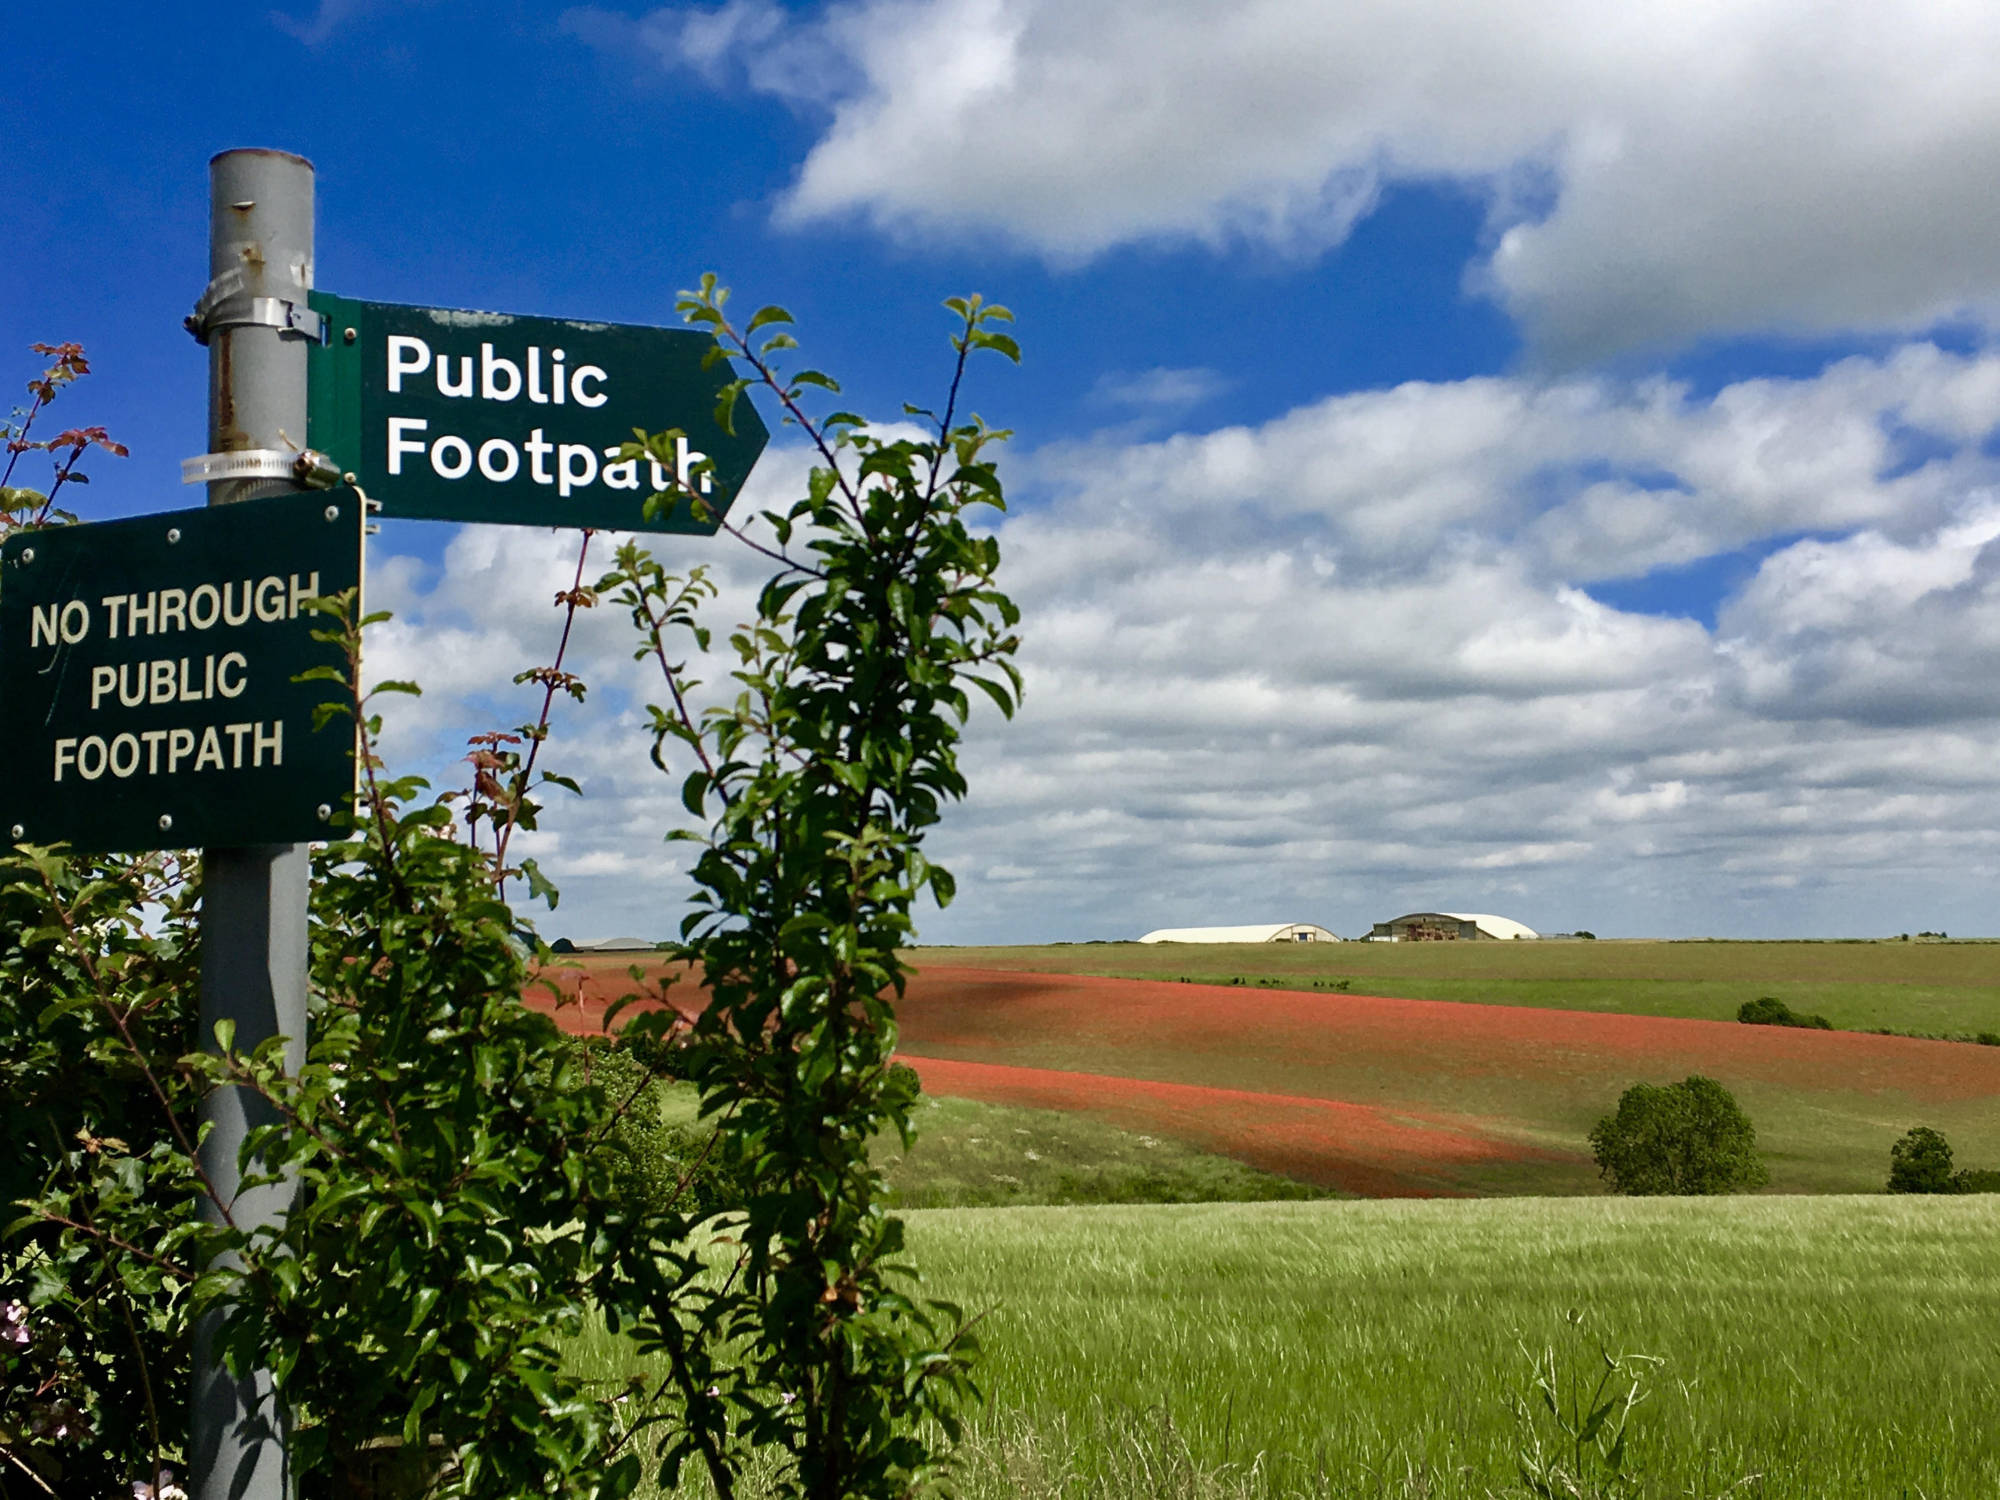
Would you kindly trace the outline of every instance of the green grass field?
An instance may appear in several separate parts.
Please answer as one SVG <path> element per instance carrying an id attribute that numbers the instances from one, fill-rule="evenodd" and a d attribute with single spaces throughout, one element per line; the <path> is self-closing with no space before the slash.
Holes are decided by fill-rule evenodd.
<path id="1" fill-rule="evenodd" d="M 1629 1463 L 1648 1497 L 1753 1497 L 1757 1500 L 1979 1500 L 2000 1493 L 2000 1432 L 1990 1420 L 2000 1375 L 1999 1198 L 1875 1199 L 1404 1201 L 936 1210 L 909 1214 L 911 1247 L 930 1291 L 982 1313 L 984 1408 L 973 1417 L 954 1490 L 966 1500 L 1275 1500 L 1292 1497 L 1470 1500 L 1517 1495 L 1515 1455 L 1555 1429 L 1513 1411 L 1531 1380 L 1529 1352 L 1554 1347 L 1559 1372 L 1594 1375 L 1600 1347 L 1659 1359 L 1633 1423 Z M 577 1348 L 579 1364 L 622 1375 L 630 1357 L 603 1335 Z M 1565 1320 L 1571 1308 L 1586 1315 L 1582 1337 Z"/>
<path id="2" fill-rule="evenodd" d="M 1203 945 L 1115 943 L 1031 947 L 919 948 L 908 955 L 915 964 L 959 965 L 1221 984 L 1270 982 L 1306 990 L 1348 981 L 1351 991 L 1395 997 L 1726 1020 L 1746 1001 L 1773 994 L 1798 1011 L 1824 1013 L 1836 1027 L 1956 1036 L 2000 1031 L 2000 942 L 1695 942 L 1601 941 Z"/>
<path id="3" fill-rule="evenodd" d="M 1079 1494 L 1165 1494 L 1480 1496 L 1508 1491 L 1516 1454 L 1533 1433 L 1508 1408 L 1529 1382 L 1528 1349 L 1556 1345 L 1560 1363 L 1589 1372 L 1598 1350 L 1570 1337 L 1564 1310 L 1580 1308 L 1611 1348 L 1663 1360 L 1633 1427 L 1632 1461 L 1653 1496 L 1709 1496 L 1730 1492 L 1772 1500 L 2000 1495 L 2000 1432 L 1990 1420 L 2000 1372 L 2000 1279 L 1994 1273 L 2000 1199 L 1827 1198 L 1282 1204 L 1139 1208 L 938 1211 L 911 1215 L 911 1243 L 932 1292 L 990 1312 L 982 1328 L 989 1403 L 968 1446 L 968 1494 Z"/>

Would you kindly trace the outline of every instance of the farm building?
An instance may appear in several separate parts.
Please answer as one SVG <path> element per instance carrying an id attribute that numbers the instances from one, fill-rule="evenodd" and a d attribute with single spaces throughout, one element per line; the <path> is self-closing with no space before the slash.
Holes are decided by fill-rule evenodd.
<path id="1" fill-rule="evenodd" d="M 1418 912 L 1374 924 L 1369 939 L 1375 941 L 1429 941 L 1537 939 L 1539 934 L 1522 923 L 1497 915 L 1436 912 Z"/>
<path id="2" fill-rule="evenodd" d="M 1217 944 L 1283 942 L 1338 942 L 1343 940 L 1325 928 L 1310 923 L 1287 923 L 1238 926 L 1162 929 L 1148 933 L 1138 940 L 1143 943 Z"/>

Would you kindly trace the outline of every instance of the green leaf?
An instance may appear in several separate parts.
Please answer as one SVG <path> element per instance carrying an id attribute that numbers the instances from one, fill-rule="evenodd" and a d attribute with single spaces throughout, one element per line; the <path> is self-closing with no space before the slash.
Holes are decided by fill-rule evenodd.
<path id="1" fill-rule="evenodd" d="M 714 412 L 714 419 L 727 435 L 735 436 L 733 419 L 734 409 L 743 388 L 742 382 L 732 382 L 722 387 Z"/>
<path id="2" fill-rule="evenodd" d="M 521 861 L 520 869 L 532 897 L 544 900 L 551 910 L 556 909 L 560 898 L 559 889 L 541 872 L 538 862 L 530 857 Z"/>
<path id="3" fill-rule="evenodd" d="M 1011 720 L 1015 705 L 1014 699 L 1005 688 L 987 679 L 968 674 L 966 680 L 986 694 L 998 706 L 1005 717 Z"/>
<path id="4" fill-rule="evenodd" d="M 1020 362 L 1021 354 L 1017 343 L 1011 336 L 983 331 L 979 331 L 971 335 L 971 342 L 975 348 L 991 349 L 1003 355 L 1016 364 Z"/>

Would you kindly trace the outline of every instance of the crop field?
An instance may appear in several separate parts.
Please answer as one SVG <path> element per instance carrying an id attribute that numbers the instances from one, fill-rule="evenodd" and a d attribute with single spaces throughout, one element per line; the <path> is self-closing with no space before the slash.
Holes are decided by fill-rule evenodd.
<path id="1" fill-rule="evenodd" d="M 1823 987 L 1849 945 L 1636 945 L 1660 985 L 1731 986 L 1716 1017 L 1372 995 L 1331 988 L 1336 971 L 1238 972 L 1244 984 L 1181 982 L 1187 950 L 1158 978 L 1077 975 L 1027 964 L 956 966 L 926 949 L 901 1011 L 902 1053 L 926 1082 L 917 1147 L 880 1156 L 899 1204 L 1112 1204 L 1105 1206 L 919 1208 L 906 1217 L 927 1290 L 982 1315 L 984 1405 L 972 1420 L 954 1487 L 965 1500 L 1481 1500 L 1519 1495 L 1519 1457 L 1564 1446 L 1555 1421 L 1532 1399 L 1536 1358 L 1562 1382 L 1595 1379 L 1605 1352 L 1643 1357 L 1628 1460 L 1646 1496 L 1942 1500 L 2000 1495 L 2000 1432 L 1989 1420 L 2000 1371 L 1999 1195 L 1911 1199 L 1882 1195 L 1890 1142 L 1917 1122 L 1945 1130 L 1964 1165 L 2000 1165 L 2000 1046 L 1736 1024 L 1733 995 L 1780 994 L 1796 1009 L 1832 1010 Z M 1603 1196 L 1583 1135 L 1631 1081 L 1670 1081 L 1693 1071 L 1722 1079 L 1757 1123 L 1771 1191 L 1727 1200 L 1628 1200 Z M 1957 995 L 1930 1020 L 1936 1030 L 1986 1029 L 1984 947 L 1886 945 L 1850 983 Z M 1472 949 L 1368 948 L 1471 984 L 1473 963 L 1521 963 L 1523 983 L 1628 984 L 1633 974 L 1582 972 L 1615 945 L 1538 945 L 1533 964 Z M 597 1030 L 606 1001 L 631 986 L 623 965 L 595 961 L 565 981 L 583 1000 L 558 1012 L 570 1030 Z M 631 1357 L 602 1337 L 577 1355 L 614 1373 Z M 1337 1201 L 1243 1201 L 1295 1192 L 1294 1182 L 1348 1194 Z M 1330 954 L 1242 950 L 1275 968 Z M 1097 949 L 1059 948 L 1070 969 Z"/>
<path id="2" fill-rule="evenodd" d="M 1755 1122 L 1774 1193 L 1879 1191 L 1893 1140 L 1917 1123 L 1943 1130 L 1966 1166 L 2000 1166 L 2000 1047 L 1643 1015 L 1404 999 L 1339 992 L 1076 976 L 1035 970 L 953 968 L 927 950 L 902 1008 L 902 1052 L 933 1095 L 1088 1118 L 1321 1187 L 1370 1196 L 1598 1193 L 1602 1189 L 1584 1137 L 1630 1083 L 1708 1074 L 1731 1088 Z M 597 961 L 564 977 L 585 999 L 557 1012 L 570 1029 L 596 1030 L 606 1001 L 631 986 L 625 965 Z M 1026 1145 L 1011 1165 L 995 1146 L 988 1179 L 1029 1178 Z M 1767 945 L 1654 945 L 1657 949 L 1746 951 Z M 1545 952 L 1591 954 L 1593 944 L 1531 945 Z M 1435 945 L 1407 949 L 1505 950 L 1511 945 Z M 1768 945 L 1838 954 L 1849 945 Z M 676 1003 L 693 1004 L 700 992 L 678 987 Z M 1953 952 L 1951 946 L 1910 945 L 1910 952 Z"/>
<path id="3" fill-rule="evenodd" d="M 2000 1163 L 2000 1047 L 1681 1019 L 932 966 L 917 973 L 902 1009 L 902 1051 L 933 1093 L 1097 1114 L 1127 1128 L 1156 1131 L 1273 1171 L 1362 1193 L 1572 1193 L 1601 1191 L 1584 1136 L 1630 1083 L 1708 1074 L 1728 1086 L 1751 1114 L 1776 1192 L 1879 1191 L 1893 1140 L 1916 1123 L 1944 1130 L 1966 1164 Z"/>
<path id="4" fill-rule="evenodd" d="M 937 1210 L 908 1214 L 911 1246 L 928 1290 L 981 1315 L 983 1409 L 973 1417 L 955 1489 L 966 1500 L 1304 1499 L 1461 1500 L 1517 1495 L 1516 1456 L 1560 1436 L 1530 1400 L 1531 1356 L 1553 1351 L 1556 1377 L 1595 1379 L 1603 1351 L 1641 1356 L 1645 1395 L 1632 1420 L 1628 1466 L 1649 1496 L 1778 1500 L 1971 1500 L 2000 1493 L 2000 1431 L 1990 1419 L 2000 1375 L 2000 1281 L 1992 1273 L 2000 1197 L 1897 1199 L 1881 1197 L 1348 1202 Z M 577 1349 L 579 1362 L 621 1376 L 631 1357 L 602 1335 Z"/>
<path id="5" fill-rule="evenodd" d="M 1553 1428 L 1515 1417 L 1508 1398 L 1529 1393 L 1528 1350 L 1555 1348 L 1559 1370 L 1595 1376 L 1599 1347 L 1659 1358 L 1633 1427 L 1631 1464 L 1655 1495 L 1709 1497 L 1731 1492 L 1764 1500 L 1939 1500 L 2000 1494 L 2000 1432 L 1990 1420 L 2000 1376 L 2000 1281 L 1992 1273 L 2000 1198 L 1900 1200 L 1869 1198 L 1263 1204 L 1146 1208 L 955 1210 L 911 1215 L 911 1243 L 930 1290 L 982 1311 L 989 1403 L 968 1453 L 991 1493 L 1061 1493 L 1060 1478 L 1116 1466 L 1206 1476 L 1218 1493 L 1472 1497 L 1508 1490 L 1517 1453 Z M 1586 1332 L 1575 1336 L 1563 1315 L 1582 1309 Z M 1120 1484 L 1130 1494 L 1198 1491 Z"/>
<path id="6" fill-rule="evenodd" d="M 918 966 L 999 968 L 1114 977 L 1323 989 L 1345 981 L 1353 992 L 1395 997 L 1733 1021 L 1740 1004 L 1770 994 L 1797 1011 L 1824 1014 L 1836 1027 L 1951 1036 L 2000 1032 L 2000 942 L 1750 942 L 1580 941 L 1200 945 L 1116 943 L 980 948 L 922 948 L 909 955 Z"/>

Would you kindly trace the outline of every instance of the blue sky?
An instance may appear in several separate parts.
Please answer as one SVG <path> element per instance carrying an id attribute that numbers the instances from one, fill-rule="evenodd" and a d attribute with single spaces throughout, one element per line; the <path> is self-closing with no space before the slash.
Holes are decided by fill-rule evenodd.
<path id="1" fill-rule="evenodd" d="M 1920 4 L 1892 32 L 1872 6 L 1756 0 L 1713 10 L 1520 2 L 902 0 L 666 6 L 303 0 L 293 7 L 124 4 L 21 16 L 7 94 L 9 248 L 0 263 L 0 346 L 27 378 L 30 340 L 80 339 L 97 367 L 60 414 L 110 426 L 133 457 L 97 465 L 90 501 L 101 516 L 189 505 L 177 463 L 201 448 L 203 354 L 179 328 L 205 270 L 206 158 L 228 145 L 282 146 L 319 169 L 318 285 L 361 298 L 639 322 L 670 322 L 674 292 L 704 271 L 798 314 L 806 348 L 872 414 L 933 397 L 944 369 L 942 297 L 975 289 L 1017 311 L 1025 364 L 980 375 L 973 404 L 1017 433 L 1002 542 L 1026 618 L 1029 706 L 1017 724 L 977 723 L 968 750 L 975 795 L 936 843 L 963 896 L 923 925 L 927 940 L 1083 940 L 1206 921 L 1313 920 L 1345 933 L 1412 907 L 1501 911 L 1545 930 L 1765 936 L 1992 930 L 1988 892 L 2000 861 L 2000 361 L 1991 326 L 2000 286 L 2000 22 L 1982 8 Z M 544 653 L 575 539 L 545 532 L 400 523 L 377 539 L 370 587 L 399 613 L 377 659 L 431 685 L 395 744 L 444 778 L 465 732 L 527 712 L 507 678 Z M 665 933 L 684 889 L 661 832 L 674 815 L 635 726 L 645 692 L 614 621 L 593 617 L 578 650 L 598 691 L 565 728 L 587 797 L 555 811 L 537 849 L 566 892 L 550 931 Z M 779 499 L 801 461 L 774 447 L 744 503 Z M 739 604 L 754 575 L 711 543 L 665 543 L 723 567 Z"/>

